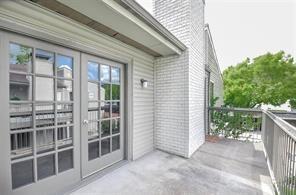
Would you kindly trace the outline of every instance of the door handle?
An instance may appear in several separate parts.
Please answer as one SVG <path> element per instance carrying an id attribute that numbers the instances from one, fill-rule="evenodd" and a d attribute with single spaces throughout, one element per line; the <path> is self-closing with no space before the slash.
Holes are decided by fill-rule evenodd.
<path id="1" fill-rule="evenodd" d="M 86 119 L 84 119 L 83 122 L 84 125 L 88 125 L 89 121 Z"/>

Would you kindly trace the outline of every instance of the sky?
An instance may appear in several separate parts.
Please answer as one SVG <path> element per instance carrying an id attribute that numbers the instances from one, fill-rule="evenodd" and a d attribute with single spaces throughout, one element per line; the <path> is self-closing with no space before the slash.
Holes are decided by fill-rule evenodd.
<path id="1" fill-rule="evenodd" d="M 257 56 L 262 55 L 268 52 L 272 52 L 273 53 L 282 50 L 296 58 L 296 0 L 206 0 L 205 13 L 205 22 L 209 24 L 216 52 L 221 70 L 225 70 L 228 66 L 235 65 L 248 57 L 252 59 Z M 136 0 L 152 14 L 152 0 Z"/>

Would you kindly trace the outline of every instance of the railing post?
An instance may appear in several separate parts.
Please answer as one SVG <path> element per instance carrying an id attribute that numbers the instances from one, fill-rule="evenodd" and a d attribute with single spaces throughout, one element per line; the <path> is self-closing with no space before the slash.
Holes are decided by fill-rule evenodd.
<path id="1" fill-rule="evenodd" d="M 261 139 L 264 145 L 266 142 L 266 135 L 265 137 L 267 129 L 266 128 L 266 115 L 263 111 L 262 113 L 262 117 L 261 132 Z"/>
<path id="2" fill-rule="evenodd" d="M 210 131 L 211 125 L 210 127 L 211 123 L 211 119 L 212 121 L 211 115 L 211 111 L 209 107 L 207 110 L 207 135 L 210 135 Z"/>

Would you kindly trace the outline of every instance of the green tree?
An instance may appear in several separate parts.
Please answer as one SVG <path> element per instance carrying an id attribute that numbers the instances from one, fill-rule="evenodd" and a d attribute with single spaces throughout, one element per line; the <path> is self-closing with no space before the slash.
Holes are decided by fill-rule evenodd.
<path id="1" fill-rule="evenodd" d="M 24 46 L 20 46 L 20 52 L 19 52 L 17 56 L 16 54 L 16 60 L 17 64 L 24 64 L 28 63 L 31 59 L 31 48 L 25 47 Z"/>
<path id="2" fill-rule="evenodd" d="M 282 104 L 289 100 L 292 107 L 296 108 L 296 65 L 291 55 L 287 55 L 282 51 L 274 54 L 270 53 L 257 57 L 252 60 L 248 59 L 236 65 L 230 67 L 223 72 L 224 86 L 224 101 L 226 105 L 236 107 L 249 107 L 251 108 L 262 103 L 276 105 Z"/>

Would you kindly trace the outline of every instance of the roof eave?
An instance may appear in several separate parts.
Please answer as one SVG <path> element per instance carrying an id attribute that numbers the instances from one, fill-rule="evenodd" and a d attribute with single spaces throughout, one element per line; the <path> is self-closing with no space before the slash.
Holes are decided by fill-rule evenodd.
<path id="1" fill-rule="evenodd" d="M 130 8 L 132 12 L 140 17 L 140 19 L 153 28 L 159 33 L 163 36 L 168 40 L 182 51 L 185 51 L 187 48 L 183 42 L 182 42 L 176 37 L 167 29 L 159 22 L 145 9 L 135 1 L 133 0 L 117 0 L 117 2 L 122 3 L 126 6 Z"/>

